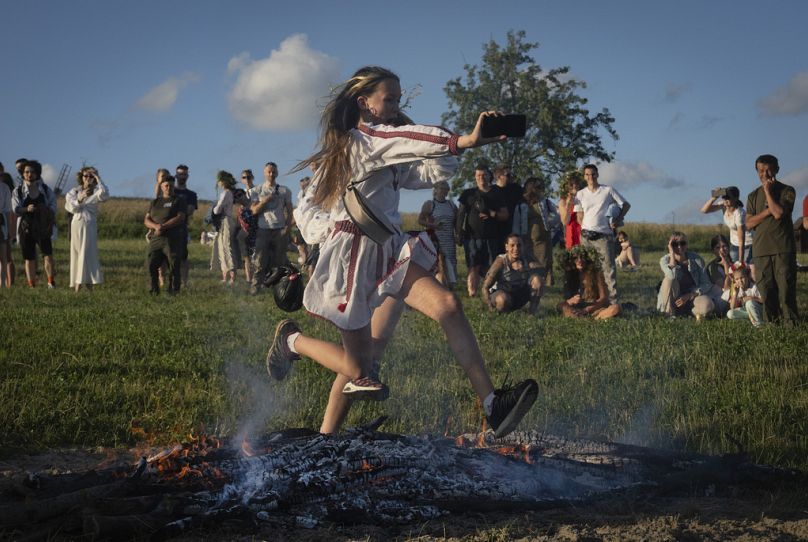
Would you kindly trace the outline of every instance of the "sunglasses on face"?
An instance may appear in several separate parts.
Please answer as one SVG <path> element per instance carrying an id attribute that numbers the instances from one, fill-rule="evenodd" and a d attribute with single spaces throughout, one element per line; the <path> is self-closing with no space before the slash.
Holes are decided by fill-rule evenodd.
<path id="1" fill-rule="evenodd" d="M 686 247 L 687 245 L 687 241 L 673 241 L 672 243 L 671 241 L 671 246 L 675 248 L 680 247 Z"/>

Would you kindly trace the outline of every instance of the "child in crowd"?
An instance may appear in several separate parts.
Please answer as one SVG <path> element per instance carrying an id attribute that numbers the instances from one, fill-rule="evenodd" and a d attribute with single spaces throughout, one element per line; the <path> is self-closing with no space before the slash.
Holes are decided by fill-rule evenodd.
<path id="1" fill-rule="evenodd" d="M 727 314 L 727 319 L 749 320 L 754 327 L 760 327 L 764 324 L 763 315 L 763 308 L 761 295 L 756 286 L 752 281 L 749 267 L 739 262 L 734 267 L 732 274 L 732 285 L 725 290 L 722 299 L 730 305 Z"/>
<path id="2" fill-rule="evenodd" d="M 628 267 L 628 271 L 636 271 L 639 264 L 639 251 L 632 244 L 628 236 L 624 231 L 620 231 L 617 235 L 617 241 L 619 244 L 621 250 L 615 260 L 616 266 L 620 268 Z"/>

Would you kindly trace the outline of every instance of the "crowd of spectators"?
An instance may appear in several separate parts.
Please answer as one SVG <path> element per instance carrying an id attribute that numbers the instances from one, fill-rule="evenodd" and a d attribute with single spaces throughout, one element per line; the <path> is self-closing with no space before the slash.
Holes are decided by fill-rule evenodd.
<path id="1" fill-rule="evenodd" d="M 479 297 L 495 312 L 510 312 L 526 307 L 529 314 L 537 314 L 542 295 L 561 277 L 562 300 L 555 308 L 563 316 L 602 319 L 617 316 L 624 310 L 617 289 L 616 270 L 636 271 L 640 266 L 640 252 L 621 228 L 631 205 L 616 189 L 598 182 L 598 169 L 593 163 L 559 177 L 558 201 L 548 197 L 546 180 L 532 176 L 520 184 L 504 164 L 493 169 L 481 162 L 474 170 L 474 186 L 461 192 L 456 204 L 447 181 L 438 182 L 418 215 L 418 224 L 428 231 L 439 256 L 437 279 L 451 289 L 460 281 L 456 246 L 462 246 L 467 264 L 466 290 L 470 297 Z M 704 213 L 721 212 L 729 233 L 711 238 L 709 263 L 689 247 L 685 233 L 672 232 L 659 263 L 662 276 L 657 289 L 656 311 L 670 317 L 694 316 L 698 320 L 713 316 L 750 320 L 754 326 L 777 321 L 789 325 L 797 322 L 796 291 L 796 245 L 790 217 L 797 197 L 793 188 L 775 179 L 780 165 L 772 155 L 762 155 L 754 162 L 760 184 L 743 203 L 737 186 L 716 187 L 700 210 Z M 316 262 L 318 246 L 308 246 L 294 224 L 291 189 L 278 183 L 277 164 L 266 162 L 263 183 L 255 185 L 252 169 L 241 171 L 241 184 L 226 170 L 216 176 L 218 196 L 204 222 L 209 229 L 201 238 L 213 242 L 210 265 L 226 286 L 233 286 L 240 268 L 252 295 L 260 293 L 271 270 L 289 264 L 288 253 L 295 250 L 300 268 L 310 270 Z M 56 287 L 53 243 L 57 197 L 42 179 L 42 165 L 36 160 L 18 159 L 16 180 L 0 166 L 0 276 L 3 285 L 10 288 L 17 274 L 11 245 L 18 242 L 29 287 L 36 287 L 40 255 L 48 288 Z M 144 224 L 148 230 L 146 260 L 153 295 L 167 282 L 169 294 L 178 292 L 188 281 L 188 222 L 198 206 L 197 194 L 188 187 L 189 167 L 180 163 L 173 176 L 166 168 L 157 170 L 153 199 L 145 211 Z M 70 218 L 70 289 L 90 288 L 103 282 L 97 239 L 97 217 L 100 205 L 109 198 L 109 190 L 94 167 L 81 167 L 74 186 L 65 195 L 65 210 Z M 808 231 L 808 196 L 798 226 Z M 299 198 L 304 195 L 311 179 L 301 178 Z"/>

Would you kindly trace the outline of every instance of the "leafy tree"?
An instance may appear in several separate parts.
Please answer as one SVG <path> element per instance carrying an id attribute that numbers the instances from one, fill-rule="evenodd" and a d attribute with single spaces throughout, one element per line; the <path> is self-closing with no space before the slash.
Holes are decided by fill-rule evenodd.
<path id="1" fill-rule="evenodd" d="M 485 44 L 481 66 L 465 64 L 465 81 L 458 77 L 448 82 L 444 89 L 450 103 L 450 110 L 442 116 L 443 123 L 458 132 L 465 133 L 472 130 L 481 111 L 500 110 L 509 113 L 522 113 L 527 116 L 528 130 L 525 138 L 513 138 L 504 143 L 468 150 L 463 155 L 458 177 L 452 184 L 456 193 L 467 180 L 473 180 L 473 169 L 478 162 L 484 161 L 491 165 L 508 164 L 517 179 L 523 180 L 532 175 L 541 178 L 549 185 L 548 179 L 575 168 L 580 163 L 593 160 L 610 162 L 614 155 L 604 149 L 600 135 L 603 130 L 616 140 L 618 136 L 612 125 L 615 119 L 606 107 L 593 116 L 586 107 L 587 99 L 580 96 L 579 91 L 586 88 L 586 83 L 566 76 L 570 70 L 567 66 L 544 71 L 530 54 L 539 44 L 526 42 L 524 31 L 509 31 L 504 48 L 492 40 Z"/>

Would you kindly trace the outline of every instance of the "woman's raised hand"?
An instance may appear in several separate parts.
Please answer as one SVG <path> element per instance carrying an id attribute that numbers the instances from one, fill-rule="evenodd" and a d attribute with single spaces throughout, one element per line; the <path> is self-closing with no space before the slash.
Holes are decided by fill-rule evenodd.
<path id="1" fill-rule="evenodd" d="M 490 116 L 503 116 L 503 113 L 498 111 L 487 111 L 481 113 L 478 118 L 474 130 L 469 134 L 461 136 L 458 140 L 458 148 L 463 149 L 477 147 L 492 143 L 506 140 L 507 136 L 503 135 L 486 138 L 482 137 L 481 128 L 483 119 Z"/>

